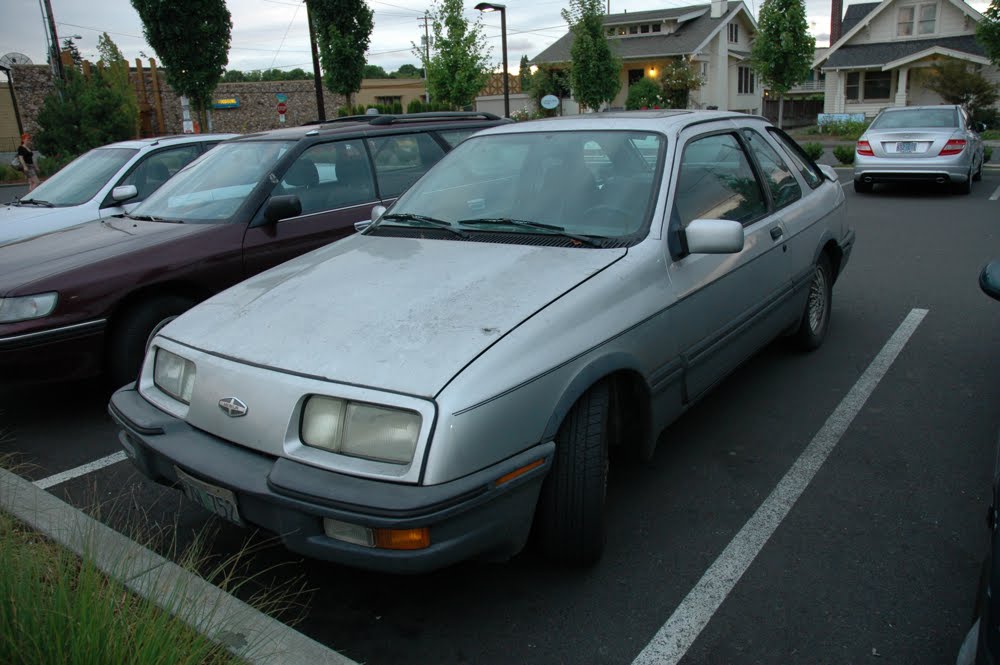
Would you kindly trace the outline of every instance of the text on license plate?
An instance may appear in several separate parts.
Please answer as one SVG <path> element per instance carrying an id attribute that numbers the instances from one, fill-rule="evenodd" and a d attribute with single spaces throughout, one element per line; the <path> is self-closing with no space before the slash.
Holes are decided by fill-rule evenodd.
<path id="1" fill-rule="evenodd" d="M 916 142 L 897 142 L 896 147 L 896 151 L 900 153 L 911 153 L 915 151 L 916 147 Z"/>
<path id="2" fill-rule="evenodd" d="M 232 491 L 209 484 L 194 478 L 175 466 L 175 470 L 182 490 L 187 497 L 207 510 L 239 525 L 245 525 L 239 513 L 235 496 Z"/>

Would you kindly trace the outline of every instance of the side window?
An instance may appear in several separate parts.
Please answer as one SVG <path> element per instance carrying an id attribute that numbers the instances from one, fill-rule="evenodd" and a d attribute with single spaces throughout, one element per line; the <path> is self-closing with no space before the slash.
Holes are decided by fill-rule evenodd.
<path id="1" fill-rule="evenodd" d="M 444 155 L 444 151 L 428 134 L 391 135 L 368 139 L 375 166 L 380 195 L 384 198 L 393 198 L 398 196 L 410 186 Z"/>
<path id="2" fill-rule="evenodd" d="M 784 148 L 793 165 L 800 173 L 808 185 L 814 189 L 822 183 L 823 176 L 813 161 L 809 158 L 798 144 L 780 129 L 769 127 L 768 131 Z"/>
<path id="3" fill-rule="evenodd" d="M 139 194 L 128 202 L 137 202 L 145 199 L 177 172 L 201 154 L 198 145 L 192 144 L 169 149 L 158 151 L 149 155 L 134 168 L 131 173 L 117 184 L 122 185 L 135 185 Z"/>
<path id="4" fill-rule="evenodd" d="M 302 204 L 302 215 L 371 202 L 376 199 L 369 162 L 361 139 L 314 145 L 304 151 L 290 166 L 273 192 L 274 195 L 297 195 Z"/>
<path id="5" fill-rule="evenodd" d="M 731 134 L 717 134 L 693 140 L 686 145 L 682 154 L 674 200 L 674 212 L 682 227 L 699 218 L 735 220 L 747 225 L 766 213 L 767 209 L 761 185 L 750 166 L 748 158 L 735 135 Z"/>
<path id="6" fill-rule="evenodd" d="M 436 132 L 451 148 L 453 148 L 464 141 L 469 137 L 483 128 L 477 126 L 476 128 L 458 129 Z"/>
<path id="7" fill-rule="evenodd" d="M 770 190 L 775 208 L 779 209 L 801 198 L 802 191 L 797 181 L 791 171 L 776 151 L 767 143 L 765 138 L 752 129 L 744 129 L 743 132 L 753 154 L 762 170 L 765 181 Z"/>

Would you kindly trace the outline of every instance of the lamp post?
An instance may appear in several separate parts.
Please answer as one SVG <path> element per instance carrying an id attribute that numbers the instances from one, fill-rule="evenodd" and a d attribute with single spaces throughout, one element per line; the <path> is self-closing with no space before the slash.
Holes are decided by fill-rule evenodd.
<path id="1" fill-rule="evenodd" d="M 486 2 L 481 2 L 475 6 L 475 9 L 484 12 L 500 11 L 501 20 L 502 52 L 504 110 L 504 117 L 510 118 L 509 102 L 508 63 L 505 12 L 507 6 L 500 4 Z"/>

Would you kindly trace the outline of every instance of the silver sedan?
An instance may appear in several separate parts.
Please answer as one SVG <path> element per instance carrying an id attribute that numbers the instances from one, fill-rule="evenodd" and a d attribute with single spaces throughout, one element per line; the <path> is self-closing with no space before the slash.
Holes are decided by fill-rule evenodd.
<path id="1" fill-rule="evenodd" d="M 860 193 L 871 192 L 875 183 L 912 182 L 926 182 L 951 185 L 956 193 L 967 194 L 971 192 L 972 182 L 981 179 L 984 157 L 984 150 L 976 125 L 962 106 L 952 105 L 884 109 L 875 119 L 856 144 L 854 168 L 854 189 Z"/>

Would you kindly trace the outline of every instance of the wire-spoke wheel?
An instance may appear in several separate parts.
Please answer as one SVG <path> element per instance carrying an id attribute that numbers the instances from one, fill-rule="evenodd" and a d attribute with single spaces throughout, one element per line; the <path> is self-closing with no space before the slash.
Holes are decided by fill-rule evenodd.
<path id="1" fill-rule="evenodd" d="M 830 261 L 827 255 L 823 253 L 815 265 L 809 285 L 806 304 L 800 324 L 795 336 L 798 346 L 806 350 L 814 350 L 821 345 L 826 335 L 829 325 L 832 302 L 832 271 Z"/>

